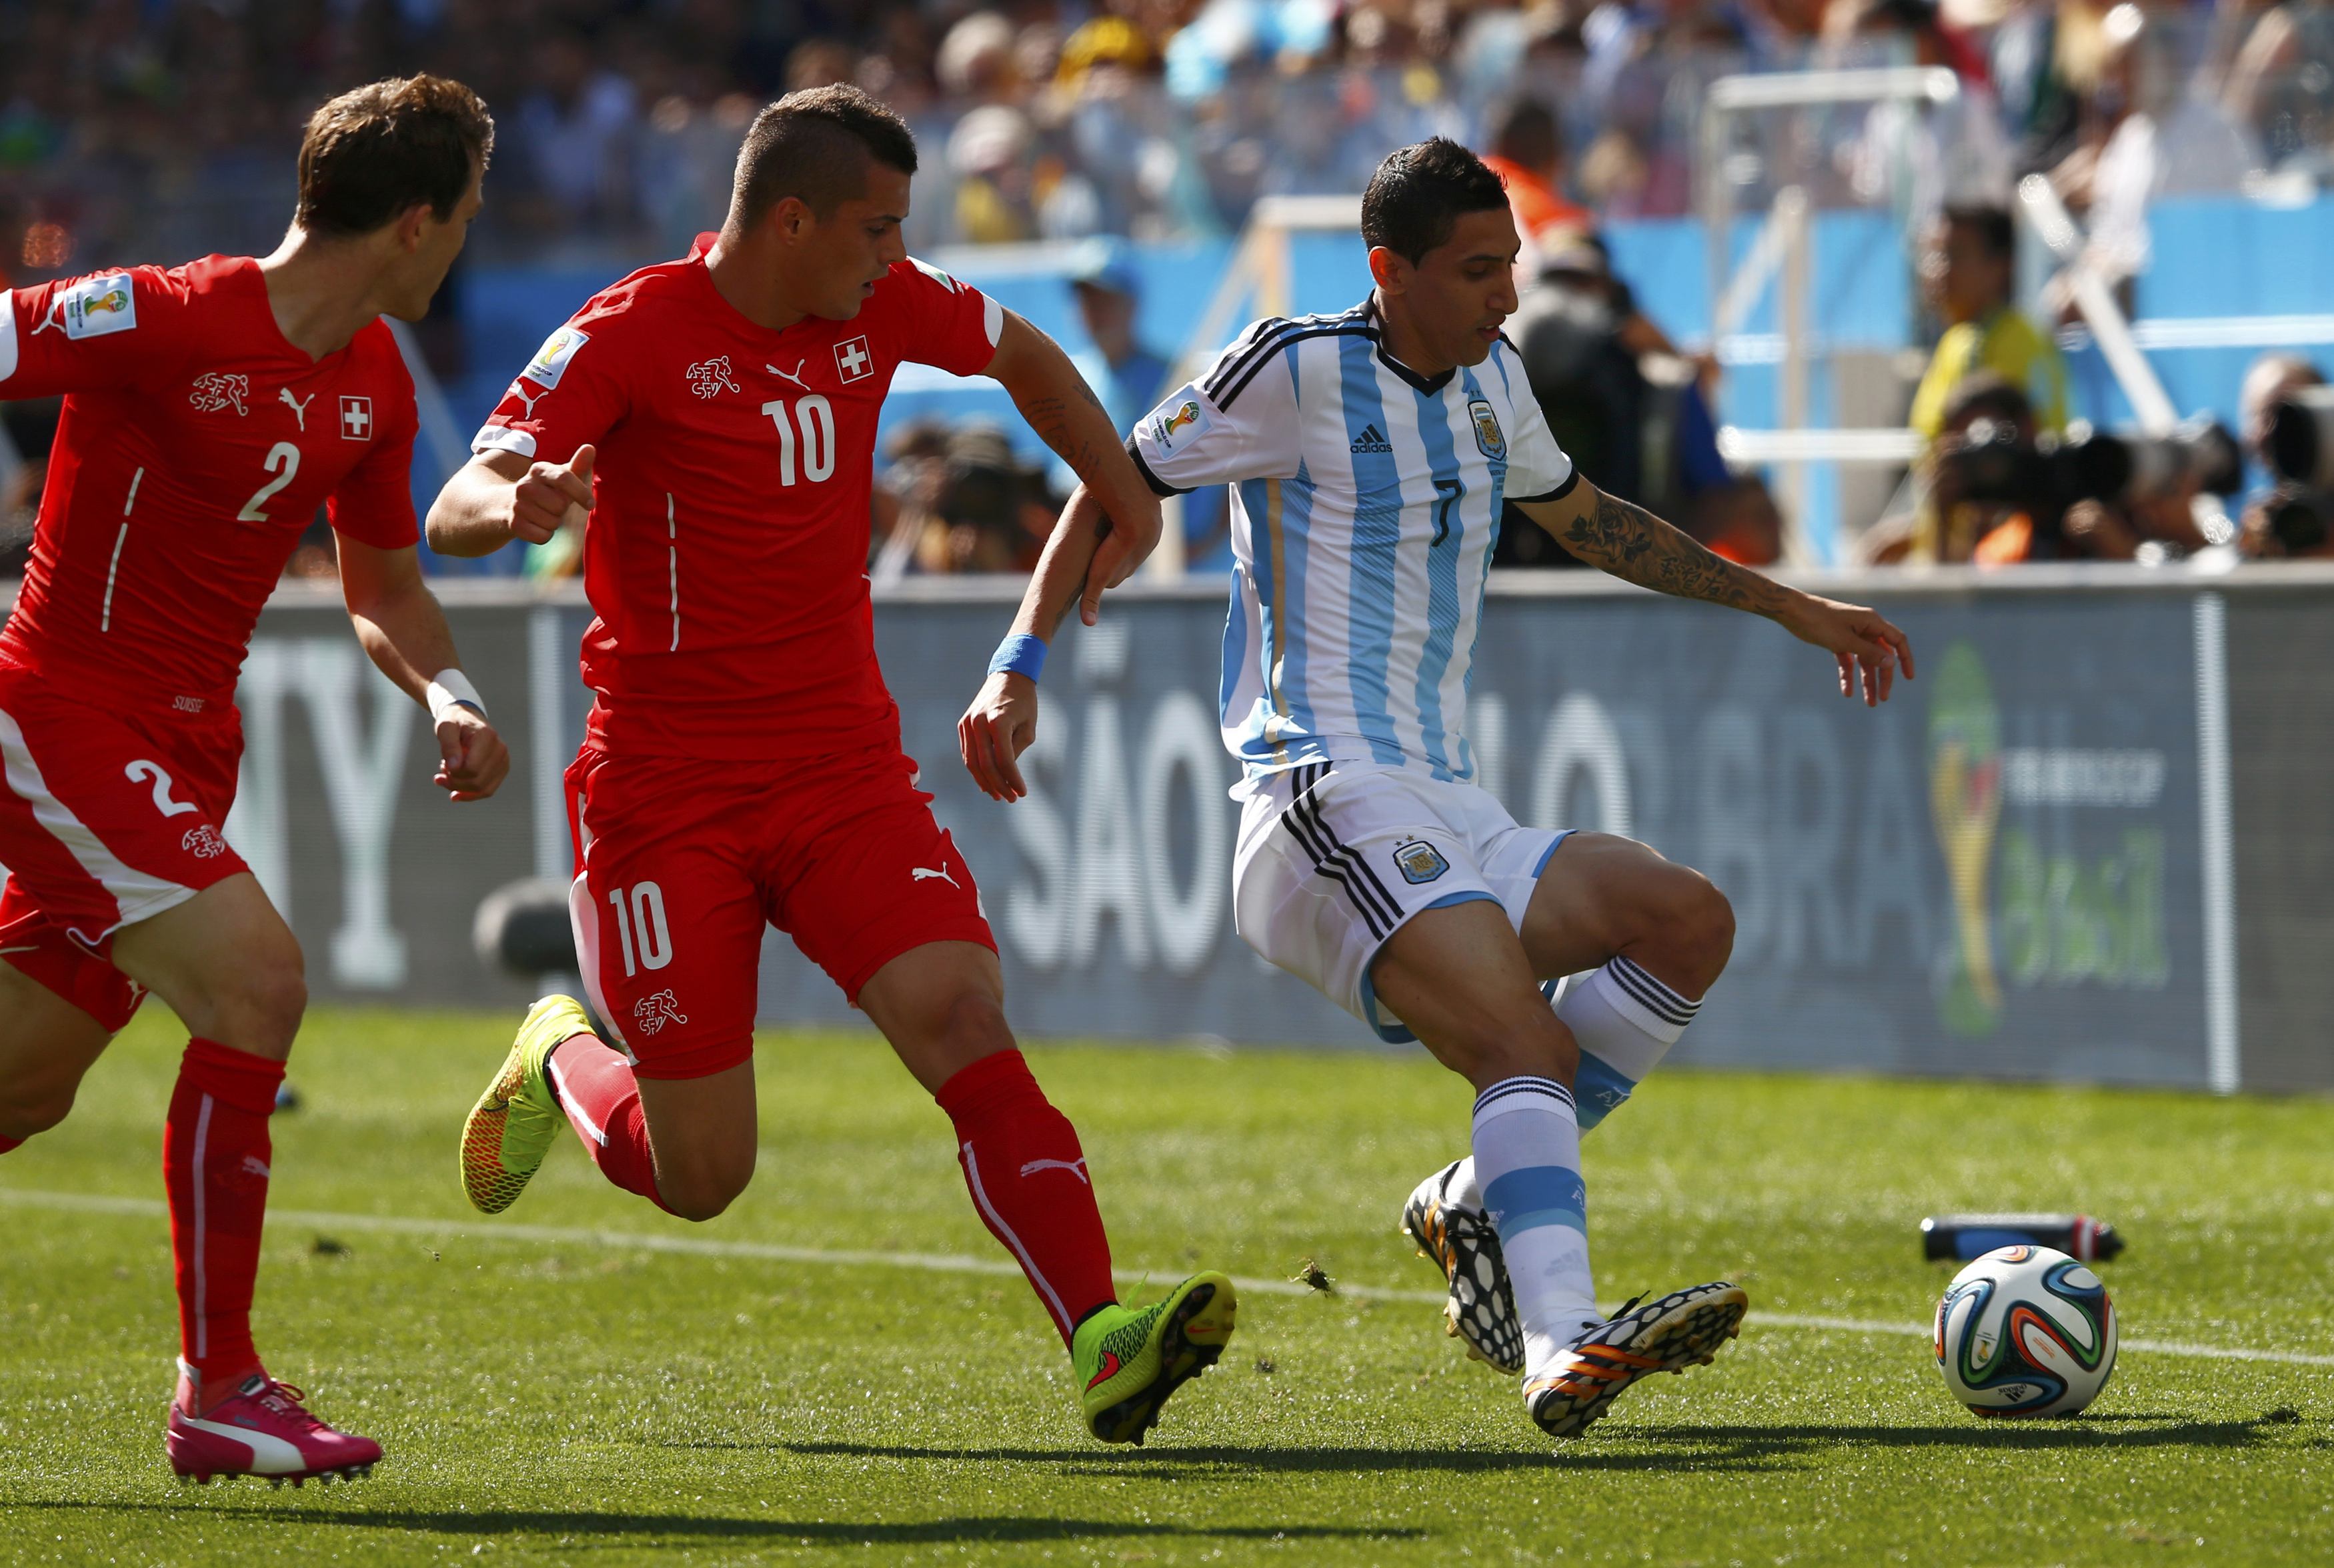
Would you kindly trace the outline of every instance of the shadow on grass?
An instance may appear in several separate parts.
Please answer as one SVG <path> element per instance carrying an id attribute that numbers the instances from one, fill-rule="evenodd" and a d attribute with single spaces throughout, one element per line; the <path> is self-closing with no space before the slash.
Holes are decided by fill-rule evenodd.
<path id="1" fill-rule="evenodd" d="M 805 1541 L 821 1544 L 931 1544 L 962 1543 L 1042 1544 L 1121 1538 L 1200 1541 L 1420 1540 L 1423 1530 L 1297 1525 L 1212 1526 L 1132 1521 L 980 1516 L 902 1522 L 803 1521 L 775 1518 L 583 1511 L 504 1509 L 464 1511 L 287 1506 L 278 1503 L 243 1507 L 224 1497 L 209 1511 L 186 1505 L 70 1500 L 12 1504 L 11 1513 L 168 1514 L 182 1525 L 198 1512 L 219 1523 L 249 1522 L 438 1533 L 466 1536 L 531 1534 L 579 1538 L 563 1544 L 586 1549 L 592 1536 L 614 1537 L 635 1544 L 641 1537 L 756 1539 Z"/>
<path id="2" fill-rule="evenodd" d="M 1695 1469 L 1762 1470 L 1801 1467 L 1828 1452 L 1852 1448 L 1958 1449 L 1971 1451 L 2064 1450 L 2102 1452 L 2168 1448 L 2245 1448 L 2262 1440 L 2262 1420 L 2202 1422 L 2175 1417 L 2126 1414 L 2027 1424 L 1971 1421 L 1929 1426 L 1800 1424 L 1702 1426 L 1644 1430 L 1613 1429 L 1578 1443 L 1546 1449 L 1254 1447 L 1200 1446 L 1113 1452 L 1087 1448 L 928 1448 L 835 1442 L 680 1443 L 675 1448 L 770 1449 L 812 1457 L 989 1462 L 1059 1467 L 1085 1474 L 1172 1478 L 1210 1468 L 1262 1474 L 1439 1471 L 1472 1474 L 1550 1468 L 1626 1471 Z"/>

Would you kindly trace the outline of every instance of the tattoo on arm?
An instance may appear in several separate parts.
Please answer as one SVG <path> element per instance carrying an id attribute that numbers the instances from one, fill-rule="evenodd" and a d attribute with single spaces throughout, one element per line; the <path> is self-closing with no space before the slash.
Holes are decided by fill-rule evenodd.
<path id="1" fill-rule="evenodd" d="M 1048 395 L 1033 398 L 1018 405 L 1033 431 L 1083 479 L 1092 477 L 1098 459 L 1092 441 L 1081 438 L 1072 428 L 1072 404 L 1061 397 Z M 1093 392 L 1081 382 L 1079 389 L 1084 401 L 1099 413 L 1103 407 Z"/>
<path id="2" fill-rule="evenodd" d="M 1788 592 L 1767 577 L 1718 556 L 1684 533 L 1640 507 L 1599 492 L 1594 512 L 1571 523 L 1562 539 L 1575 554 L 1628 582 L 1680 597 L 1702 600 L 1763 616 L 1779 614 L 1788 601 Z"/>

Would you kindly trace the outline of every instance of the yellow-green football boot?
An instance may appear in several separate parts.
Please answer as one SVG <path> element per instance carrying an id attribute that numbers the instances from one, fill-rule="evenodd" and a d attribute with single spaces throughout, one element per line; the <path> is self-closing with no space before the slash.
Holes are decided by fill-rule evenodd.
<path id="1" fill-rule="evenodd" d="M 1145 1307 L 1107 1306 L 1089 1316 L 1073 1333 L 1073 1365 L 1082 1384 L 1081 1406 L 1090 1432 L 1104 1442 L 1142 1444 L 1167 1399 L 1183 1383 L 1217 1362 L 1233 1332 L 1237 1298 L 1230 1280 L 1220 1273 L 1205 1272 L 1188 1278 L 1163 1300 Z"/>
<path id="2" fill-rule="evenodd" d="M 467 1198 L 481 1213 L 497 1214 L 510 1207 L 542 1164 L 565 1118 L 546 1079 L 545 1067 L 552 1051 L 571 1037 L 593 1033 L 590 1018 L 574 997 L 553 994 L 536 1002 L 521 1025 L 507 1057 L 465 1121 L 460 1147 L 461 1181 Z"/>

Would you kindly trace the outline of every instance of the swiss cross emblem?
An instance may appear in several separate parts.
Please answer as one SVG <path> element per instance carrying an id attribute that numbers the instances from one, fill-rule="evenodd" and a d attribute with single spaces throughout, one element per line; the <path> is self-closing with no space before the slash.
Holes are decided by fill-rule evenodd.
<path id="1" fill-rule="evenodd" d="M 834 348 L 841 380 L 847 384 L 868 377 L 873 374 L 873 361 L 866 336 L 861 335 L 838 344 Z"/>
<path id="2" fill-rule="evenodd" d="M 373 419 L 370 399 L 366 397 L 344 396 L 340 400 L 340 432 L 343 438 L 352 440 L 369 440 L 373 431 Z"/>

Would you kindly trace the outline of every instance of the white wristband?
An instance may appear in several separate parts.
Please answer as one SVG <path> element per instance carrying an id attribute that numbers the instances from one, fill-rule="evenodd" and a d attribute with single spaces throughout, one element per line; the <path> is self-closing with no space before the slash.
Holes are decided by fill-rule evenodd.
<path id="1" fill-rule="evenodd" d="M 486 708 L 474 686 L 459 669 L 449 668 L 437 674 L 427 688 L 426 698 L 433 724 L 444 723 L 457 706 L 468 707 L 481 718 L 486 717 Z"/>

